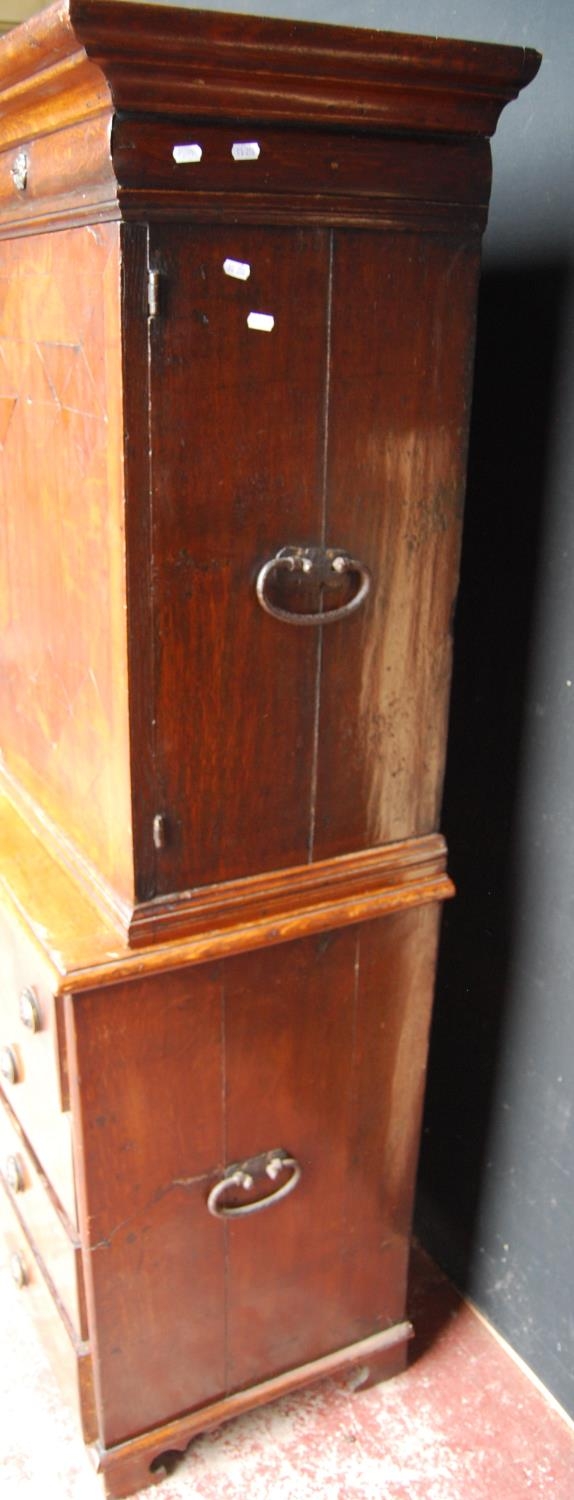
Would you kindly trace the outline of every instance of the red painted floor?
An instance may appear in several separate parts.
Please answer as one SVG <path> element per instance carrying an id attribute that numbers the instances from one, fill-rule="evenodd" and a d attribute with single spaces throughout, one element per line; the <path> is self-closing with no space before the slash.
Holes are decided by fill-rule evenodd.
<path id="1" fill-rule="evenodd" d="M 414 1256 L 410 1312 L 417 1329 L 407 1373 L 380 1387 L 355 1394 L 335 1382 L 282 1401 L 196 1441 L 174 1473 L 145 1495 L 162 1500 L 357 1500 L 549 1500 L 574 1500 L 574 1427 L 564 1420 L 423 1254 Z M 0 1494 L 4 1500 L 101 1500 L 102 1488 L 92 1471 L 27 1318 L 24 1296 L 15 1293 L 2 1266 L 0 1272 Z"/>

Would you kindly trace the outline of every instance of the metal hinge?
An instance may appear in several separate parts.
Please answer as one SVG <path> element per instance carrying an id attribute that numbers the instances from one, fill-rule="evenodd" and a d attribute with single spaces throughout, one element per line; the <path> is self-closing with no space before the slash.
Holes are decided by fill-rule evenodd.
<path id="1" fill-rule="evenodd" d="M 148 269 L 148 316 L 151 320 L 159 314 L 160 294 L 160 272 L 156 269 Z"/>
<path id="2" fill-rule="evenodd" d="M 153 819 L 153 840 L 156 850 L 161 850 L 165 848 L 167 843 L 167 820 L 164 814 L 156 814 Z"/>

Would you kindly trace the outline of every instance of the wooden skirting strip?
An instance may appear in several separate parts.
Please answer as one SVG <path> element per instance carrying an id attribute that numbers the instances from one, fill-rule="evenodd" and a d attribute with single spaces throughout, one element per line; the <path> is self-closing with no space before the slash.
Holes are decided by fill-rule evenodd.
<path id="1" fill-rule="evenodd" d="M 413 1333 L 412 1325 L 406 1321 L 354 1344 L 244 1390 L 222 1398 L 205 1407 L 109 1449 L 96 1447 L 91 1450 L 97 1470 L 104 1477 L 107 1494 L 118 1500 L 154 1479 L 160 1482 L 165 1476 L 165 1470 L 159 1462 L 161 1455 L 183 1452 L 193 1438 L 206 1431 L 307 1385 L 356 1369 L 358 1377 L 353 1388 L 361 1388 L 400 1372 L 404 1364 L 406 1347 Z"/>

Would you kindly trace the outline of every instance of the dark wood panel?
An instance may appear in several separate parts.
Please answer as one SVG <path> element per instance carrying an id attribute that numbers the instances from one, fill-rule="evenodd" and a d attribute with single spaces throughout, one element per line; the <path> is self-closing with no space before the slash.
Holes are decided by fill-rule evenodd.
<path id="1" fill-rule="evenodd" d="M 349 1122 L 348 1173 L 345 1189 L 347 1235 L 344 1286 L 347 1315 L 357 1329 L 356 1337 L 404 1317 L 413 1201 L 433 993 L 436 954 L 441 908 L 436 905 L 397 914 L 359 928 L 359 976 L 355 1050 L 353 1062 L 353 1111 Z"/>
<path id="2" fill-rule="evenodd" d="M 140 222 L 144 217 L 151 221 L 189 222 L 195 225 L 262 226 L 322 227 L 329 228 L 340 226 L 363 229 L 406 230 L 415 231 L 422 226 L 424 233 L 479 238 L 486 224 L 486 211 L 481 207 L 440 203 L 429 206 L 414 199 L 346 194 L 339 195 L 265 192 L 253 194 L 243 193 L 181 193 L 164 189 L 145 190 L 137 188 L 121 190 L 121 212 L 125 221 Z"/>
<path id="3" fill-rule="evenodd" d="M 69 1001 L 68 1021 L 74 1058 L 74 1100 L 78 1151 L 81 1162 L 80 1219 L 85 1251 L 86 1292 L 92 1339 L 97 1356 L 96 1392 L 101 1439 L 108 1445 L 213 1397 L 224 1389 L 223 1249 L 218 1223 L 207 1213 L 204 1180 L 223 1160 L 221 992 L 217 968 L 208 968 L 197 979 L 181 973 L 143 984 L 114 987 Z"/>
<path id="4" fill-rule="evenodd" d="M 442 784 L 451 655 L 450 635 L 457 579 L 472 365 L 473 329 L 478 257 L 474 247 L 409 236 L 376 236 L 343 231 L 335 235 L 327 493 L 327 536 L 329 545 L 341 546 L 370 566 L 374 582 L 369 600 L 354 617 L 324 629 L 314 854 L 320 858 L 429 831 L 437 826 Z"/>
<path id="5" fill-rule="evenodd" d="M 379 1335 L 267 1380 L 214 1402 L 194 1413 L 188 1414 L 107 1450 L 98 1450 L 96 1466 L 105 1481 L 106 1493 L 112 1500 L 120 1500 L 147 1486 L 152 1468 L 157 1480 L 167 1471 L 166 1457 L 185 1452 L 194 1438 L 263 1405 L 272 1403 L 290 1395 L 305 1386 L 328 1380 L 347 1381 L 352 1390 L 356 1375 L 362 1389 L 374 1380 L 384 1380 L 404 1371 L 412 1325 L 406 1321 Z"/>
<path id="6" fill-rule="evenodd" d="M 138 961 L 148 967 L 150 956 L 143 945 L 159 941 L 188 939 L 186 961 L 194 961 L 193 943 L 202 933 L 209 944 L 216 944 L 218 935 L 235 938 L 235 947 L 223 946 L 219 952 L 241 951 L 336 926 L 347 925 L 406 906 L 450 898 L 455 890 L 446 871 L 446 845 L 440 833 L 424 837 L 279 871 L 180 894 L 143 904 L 135 914 L 129 936 L 131 946 L 139 948 Z M 214 948 L 201 954 L 202 960 L 219 955 Z M 172 966 L 181 961 L 180 953 L 171 949 Z M 116 955 L 116 975 L 122 966 L 121 954 Z M 198 959 L 202 950 L 195 949 Z"/>
<path id="7" fill-rule="evenodd" d="M 122 118 L 113 127 L 113 164 L 122 188 L 165 188 L 182 195 L 221 192 L 234 197 L 272 192 L 284 195 L 366 196 L 417 201 L 425 205 L 487 205 L 490 187 L 490 152 L 487 141 L 445 141 L 375 137 L 324 130 L 279 130 L 255 124 L 248 130 L 245 126 Z M 254 140 L 260 149 L 257 159 L 235 160 L 232 151 L 234 144 Z M 202 156 L 196 161 L 175 161 L 173 150 L 187 143 L 198 146 Z"/>
<path id="8" fill-rule="evenodd" d="M 82 1163 L 80 1208 L 91 1337 L 97 1357 L 97 1395 L 101 1436 L 108 1446 L 195 1406 L 378 1333 L 404 1316 L 404 1284 L 438 918 L 435 906 L 261 951 L 189 971 L 68 999 L 78 1157 Z M 208 1193 L 228 1166 L 276 1148 L 292 1153 L 302 1168 L 302 1180 L 289 1197 L 243 1219 L 219 1220 L 207 1212 Z"/>
<path id="9" fill-rule="evenodd" d="M 341 1237 L 344 1233 L 343 1205 L 348 1161 L 347 1129 L 351 1104 L 351 1076 L 349 1065 L 354 1043 L 357 931 L 353 928 L 285 946 L 279 953 L 261 952 L 231 961 L 225 971 L 227 1119 L 227 1154 L 232 1161 L 280 1146 L 293 1154 L 302 1167 L 302 1180 L 289 1198 L 252 1216 L 228 1223 L 228 1387 L 232 1389 L 312 1359 L 352 1340 L 340 1294 Z"/>
<path id="10" fill-rule="evenodd" d="M 175 230 L 152 228 L 150 258 L 160 272 L 160 310 L 152 335 L 153 550 L 154 558 L 158 812 L 166 813 L 166 843 L 158 862 L 157 890 L 164 892 L 302 862 L 307 859 L 318 642 L 315 630 L 285 628 L 280 633 L 256 603 L 255 581 L 259 566 L 285 543 L 316 537 L 322 505 L 323 408 L 328 282 L 328 238 L 322 231 Z M 243 282 L 223 273 L 227 257 L 251 265 L 251 276 Z M 275 317 L 272 332 L 250 330 L 246 321 L 251 310 Z"/>
<path id="11" fill-rule="evenodd" d="M 252 1216 L 228 1222 L 228 1377 L 230 1390 L 371 1335 L 403 1317 L 414 1174 L 432 992 L 438 913 L 437 906 L 286 946 L 280 953 L 257 953 L 225 965 L 227 1156 L 233 1162 L 279 1146 L 293 1154 L 303 1168 L 302 1179 L 292 1195 Z"/>

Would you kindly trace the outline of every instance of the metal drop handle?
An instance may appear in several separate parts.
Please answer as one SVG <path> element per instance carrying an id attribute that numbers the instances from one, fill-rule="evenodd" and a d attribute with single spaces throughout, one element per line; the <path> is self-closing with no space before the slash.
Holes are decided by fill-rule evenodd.
<path id="1" fill-rule="evenodd" d="M 367 598 L 371 584 L 371 575 L 367 566 L 340 549 L 328 548 L 285 546 L 262 566 L 256 579 L 256 591 L 258 602 L 267 613 L 282 621 L 296 625 L 322 625 L 346 618 L 357 610 Z M 285 609 L 273 603 L 267 591 L 268 582 L 280 572 L 299 573 L 316 582 L 323 589 L 333 588 L 340 583 L 343 574 L 355 575 L 358 581 L 357 592 L 345 604 L 329 610 L 304 613 Z"/>
<path id="2" fill-rule="evenodd" d="M 207 1208 L 213 1216 L 221 1218 L 242 1217 L 259 1212 L 276 1204 L 293 1192 L 301 1179 L 302 1171 L 298 1161 L 280 1148 L 241 1163 L 230 1166 L 212 1189 L 207 1200 Z M 234 1187 L 249 1191 L 254 1187 L 258 1178 L 266 1178 L 273 1183 L 286 1169 L 291 1174 L 283 1184 L 263 1197 L 237 1206 L 229 1205 L 221 1201 L 230 1188 Z"/>

